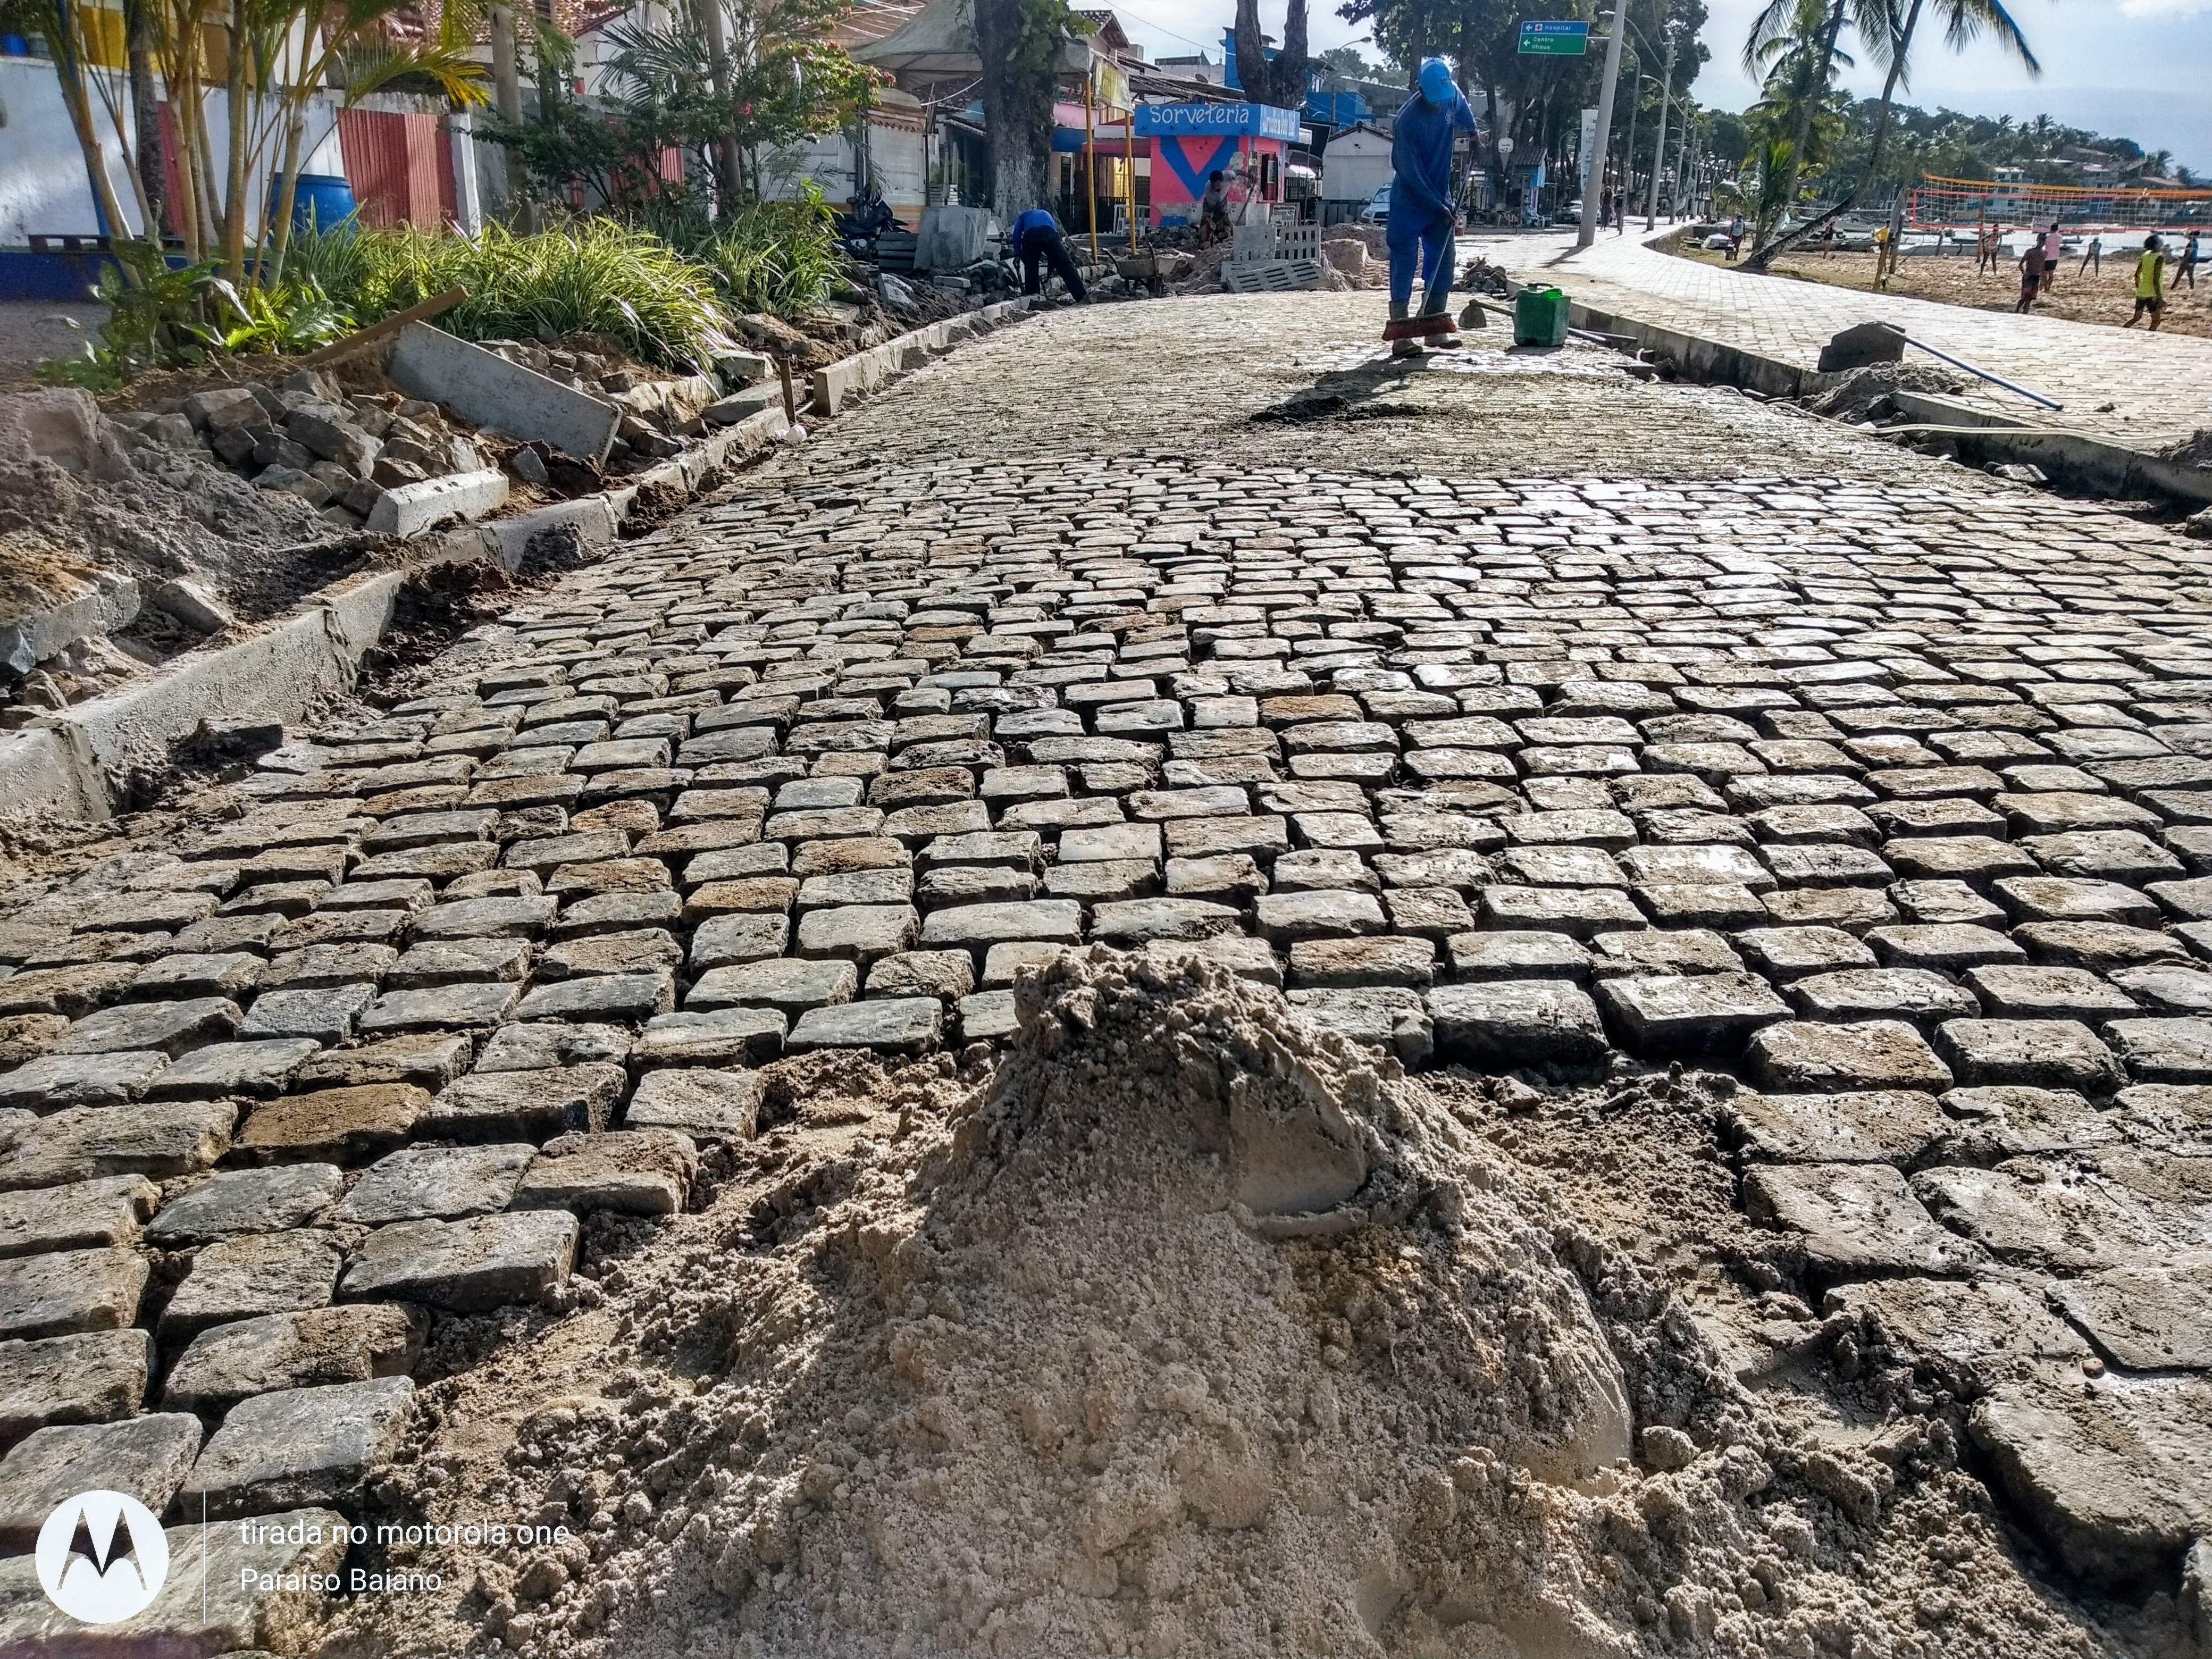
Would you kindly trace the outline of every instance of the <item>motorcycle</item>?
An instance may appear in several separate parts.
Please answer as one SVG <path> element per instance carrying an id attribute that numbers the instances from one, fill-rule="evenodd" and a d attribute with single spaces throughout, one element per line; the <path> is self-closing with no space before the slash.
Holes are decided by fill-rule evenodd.
<path id="1" fill-rule="evenodd" d="M 873 259 L 878 242 L 884 233 L 903 228 L 883 198 L 879 188 L 871 184 L 866 191 L 848 198 L 848 212 L 833 216 L 833 226 L 844 252 L 855 258 Z"/>

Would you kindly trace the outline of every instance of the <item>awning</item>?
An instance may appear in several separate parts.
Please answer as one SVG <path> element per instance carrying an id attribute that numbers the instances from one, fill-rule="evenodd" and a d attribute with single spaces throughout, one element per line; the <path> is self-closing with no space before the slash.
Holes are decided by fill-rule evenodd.
<path id="1" fill-rule="evenodd" d="M 1127 139 L 1122 125 L 1116 124 L 1110 127 L 1099 125 L 1093 128 L 1096 154 L 1102 156 L 1121 157 L 1127 154 Z M 1055 126 L 1052 144 L 1053 152 L 1061 154 L 1081 153 L 1085 148 L 1085 132 L 1082 127 Z M 1140 156 L 1150 154 L 1149 143 L 1139 138 L 1136 153 Z"/>
<path id="2" fill-rule="evenodd" d="M 923 10 L 903 27 L 880 40 L 854 47 L 849 54 L 858 62 L 893 72 L 947 76 L 980 75 L 982 68 L 973 24 L 973 0 L 931 0 Z M 1089 74 L 1094 53 L 1087 38 L 1063 38 L 1054 73 Z"/>

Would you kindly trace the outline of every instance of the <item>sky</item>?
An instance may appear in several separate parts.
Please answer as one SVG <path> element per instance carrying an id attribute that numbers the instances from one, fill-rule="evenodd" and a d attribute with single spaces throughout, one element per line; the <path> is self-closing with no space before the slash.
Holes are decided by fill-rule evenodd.
<path id="1" fill-rule="evenodd" d="M 1932 33 L 1916 47 L 1911 82 L 1900 100 L 1926 107 L 1942 105 L 1973 114 L 2031 119 L 2037 114 L 2172 151 L 2178 161 L 2212 173 L 2212 0 L 2007 0 L 2045 69 L 2039 79 L 1984 40 L 1955 56 Z M 1138 10 L 1109 1 L 1129 34 L 1153 57 L 1187 55 L 1202 47 L 1218 62 L 1223 29 L 1234 21 L 1235 0 L 1141 0 Z M 1740 65 L 1741 42 L 1763 0 L 1706 0 L 1710 15 L 1705 40 L 1711 56 L 1692 92 L 1709 107 L 1741 109 L 1757 94 Z M 1340 21 L 1334 0 L 1310 0 L 1310 32 L 1314 50 L 1358 40 L 1364 29 Z M 1855 94 L 1879 95 L 1880 76 L 1855 70 L 1844 78 Z M 1284 0 L 1261 0 L 1263 26 L 1279 33 Z"/>

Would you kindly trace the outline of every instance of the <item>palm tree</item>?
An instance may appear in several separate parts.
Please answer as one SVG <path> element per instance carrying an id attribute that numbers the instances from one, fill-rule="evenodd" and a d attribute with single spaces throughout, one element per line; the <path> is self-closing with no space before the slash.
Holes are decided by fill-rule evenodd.
<path id="1" fill-rule="evenodd" d="M 1891 125 L 1894 94 L 1908 80 L 1910 55 L 1928 0 L 1911 0 L 1901 21 L 1890 13 L 1891 27 L 1886 57 L 1887 68 L 1868 160 L 1853 187 L 1836 206 L 1790 234 L 1753 252 L 1745 263 L 1752 269 L 1763 270 L 1773 258 L 1856 204 L 1878 173 Z M 1954 52 L 1962 52 L 1986 31 L 2033 76 L 2039 76 L 2042 69 L 2021 28 L 2000 0 L 1934 0 L 1934 9 L 1944 26 L 1946 44 Z M 1999 136 L 2009 133 L 2013 125 L 2010 116 L 1998 118 Z M 2039 118 L 2047 127 L 2048 117 Z"/>
<path id="2" fill-rule="evenodd" d="M 1810 76 L 1797 106 L 1795 130 L 1790 136 L 1779 195 L 1785 206 L 1794 203 L 1814 112 L 1826 100 L 1838 62 L 1838 41 L 1847 16 L 1854 20 L 1860 38 L 1879 54 L 1895 37 L 1887 26 L 1889 0 L 1770 0 L 1754 21 L 1743 50 L 1743 64 L 1747 72 L 1757 74 L 1765 61 L 1798 58 Z M 1772 256 L 1771 246 L 1754 250 L 1751 262 L 1758 269 Z"/>

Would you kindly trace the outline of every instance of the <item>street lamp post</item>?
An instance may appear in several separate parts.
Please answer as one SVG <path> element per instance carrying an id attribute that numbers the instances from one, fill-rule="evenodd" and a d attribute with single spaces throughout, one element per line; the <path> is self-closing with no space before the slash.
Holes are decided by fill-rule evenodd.
<path id="1" fill-rule="evenodd" d="M 1668 32 L 1654 155 L 1646 201 L 1646 232 L 1650 232 L 1655 227 L 1660 175 L 1663 161 L 1672 76 L 1675 58 L 1677 41 L 1674 33 Z M 1667 26 L 1662 17 L 1662 27 Z"/>
<path id="2" fill-rule="evenodd" d="M 1612 18 L 1594 144 L 1595 149 L 1590 187 L 1585 189 L 1577 239 L 1577 249 L 1589 248 L 1595 241 L 1598 201 L 1611 133 L 1613 107 L 1626 31 L 1624 6 L 1618 5 L 1607 15 Z"/>

